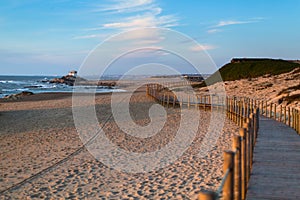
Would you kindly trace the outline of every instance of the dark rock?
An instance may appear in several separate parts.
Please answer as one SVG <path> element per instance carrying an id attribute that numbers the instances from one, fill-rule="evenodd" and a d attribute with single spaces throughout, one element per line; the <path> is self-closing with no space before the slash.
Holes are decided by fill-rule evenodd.
<path id="1" fill-rule="evenodd" d="M 25 86 L 24 88 L 32 89 L 37 88 L 41 88 L 43 86 Z"/>
<path id="2" fill-rule="evenodd" d="M 51 83 L 60 84 L 65 84 L 71 86 L 73 86 L 75 82 L 76 78 L 77 77 L 66 75 L 68 76 L 64 76 L 60 78 L 56 78 L 52 80 L 48 81 Z"/>
<path id="3" fill-rule="evenodd" d="M 15 95 L 19 96 L 29 96 L 35 94 L 33 92 L 25 91 L 22 92 L 18 94 Z"/>
<path id="4" fill-rule="evenodd" d="M 116 86 L 116 82 L 112 81 L 108 82 L 98 82 L 97 86 L 105 86 L 109 88 L 110 89 L 112 89 L 112 87 Z"/>
<path id="5" fill-rule="evenodd" d="M 25 96 L 35 95 L 34 94 L 33 92 L 23 91 L 23 92 L 16 94 L 8 95 L 3 98 L 7 99 L 16 100 L 21 98 Z"/>
<path id="6" fill-rule="evenodd" d="M 49 83 L 60 84 L 65 84 L 71 86 L 73 86 L 76 80 L 77 81 L 86 81 L 85 79 L 78 77 L 69 75 L 65 75 L 67 76 L 64 76 L 60 78 L 56 78 L 49 81 Z"/>

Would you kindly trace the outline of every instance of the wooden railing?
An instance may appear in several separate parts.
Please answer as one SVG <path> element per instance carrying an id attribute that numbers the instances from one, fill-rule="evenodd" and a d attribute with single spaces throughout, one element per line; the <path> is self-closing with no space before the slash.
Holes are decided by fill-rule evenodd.
<path id="1" fill-rule="evenodd" d="M 199 195 L 198 199 L 205 200 L 213 200 L 221 198 L 227 200 L 242 199 L 246 199 L 247 188 L 252 167 L 254 146 L 255 145 L 259 126 L 259 114 L 271 118 L 284 123 L 296 130 L 299 135 L 300 133 L 300 113 L 298 109 L 290 107 L 286 107 L 263 101 L 254 100 L 249 98 L 204 95 L 186 94 L 177 96 L 172 92 L 167 90 L 161 84 L 149 84 L 147 87 L 147 94 L 163 105 L 169 107 L 179 105 L 182 107 L 186 106 L 188 109 L 193 108 L 212 108 L 217 108 L 225 111 L 228 118 L 234 122 L 240 127 L 239 134 L 235 135 L 233 139 L 232 150 L 226 151 L 224 153 L 224 160 L 223 169 L 224 175 L 220 185 L 217 191 L 202 191 Z M 169 83 L 170 86 L 176 86 L 176 84 Z"/>
<path id="2" fill-rule="evenodd" d="M 250 174 L 252 166 L 253 155 L 253 151 L 257 136 L 259 124 L 259 109 L 255 103 L 255 102 L 248 98 L 226 97 L 222 96 L 196 95 L 184 95 L 177 97 L 174 93 L 163 90 L 160 85 L 150 84 L 147 87 L 147 94 L 163 105 L 166 106 L 171 106 L 175 107 L 176 105 L 185 106 L 189 109 L 192 108 L 202 108 L 206 109 L 207 107 L 221 109 L 225 111 L 228 118 L 241 127 L 238 135 L 233 137 L 232 151 L 224 151 L 224 163 L 223 167 L 224 175 L 219 188 L 217 191 L 204 191 L 199 194 L 199 199 L 217 199 L 221 198 L 226 199 L 245 199 L 247 190 L 247 185 L 250 178 Z"/>
<path id="3" fill-rule="evenodd" d="M 181 83 L 175 84 L 177 83 L 164 83 L 163 85 L 161 84 L 148 84 L 147 87 L 147 94 L 163 105 L 168 107 L 171 106 L 176 107 L 174 106 L 179 105 L 182 107 L 192 108 L 196 108 L 203 107 L 204 109 L 208 107 L 218 107 L 223 108 L 225 104 L 225 96 L 222 97 L 220 96 L 201 95 L 187 94 L 184 93 L 180 95 L 175 95 L 174 93 L 166 91 L 165 89 L 168 88 L 176 87 L 177 85 L 184 86 L 186 86 L 185 85 Z"/>
<path id="4" fill-rule="evenodd" d="M 233 139 L 232 150 L 224 152 L 224 158 L 223 171 L 224 175 L 221 184 L 216 192 L 209 191 L 205 191 L 201 192 L 198 199 L 204 200 L 211 199 L 217 199 L 221 198 L 226 200 L 241 199 L 245 199 L 246 197 L 248 183 L 250 179 L 250 175 L 252 167 L 253 155 L 254 148 L 256 141 L 258 129 L 259 112 L 258 108 L 254 108 L 254 112 L 250 111 L 250 117 L 244 121 L 243 128 L 240 128 L 239 135 L 235 135 Z M 237 122 L 239 117 L 232 118 Z"/>
<path id="5" fill-rule="evenodd" d="M 300 112 L 299 108 L 294 108 L 294 107 L 278 105 L 274 103 L 265 101 L 256 101 L 257 106 L 259 107 L 261 111 L 261 115 L 265 116 L 266 117 L 271 118 L 278 121 L 283 123 L 291 127 L 292 128 L 300 135 Z"/>
<path id="6" fill-rule="evenodd" d="M 232 120 L 240 120 L 236 123 L 242 127 L 243 120 L 241 120 L 236 116 L 240 115 L 243 109 L 249 110 L 248 107 L 253 108 L 259 108 L 261 115 L 270 118 L 272 118 L 289 126 L 296 130 L 296 131 L 300 136 L 300 109 L 294 107 L 278 105 L 272 102 L 256 100 L 248 98 L 242 97 L 230 97 L 228 101 L 228 97 L 222 96 L 200 95 L 190 94 L 186 94 L 181 96 L 177 96 L 173 93 L 169 92 L 161 92 L 166 88 L 173 88 L 177 86 L 183 86 L 189 82 L 177 82 L 173 83 L 169 82 L 170 83 L 158 84 L 149 84 L 147 87 L 147 94 L 153 97 L 163 105 L 169 106 L 173 106 L 177 105 L 184 106 L 191 108 L 193 107 L 198 108 L 202 106 L 204 108 L 217 107 L 224 108 L 226 105 L 226 110 L 233 109 L 228 111 L 231 113 L 229 117 Z M 249 114 L 246 116 L 249 117 Z"/>

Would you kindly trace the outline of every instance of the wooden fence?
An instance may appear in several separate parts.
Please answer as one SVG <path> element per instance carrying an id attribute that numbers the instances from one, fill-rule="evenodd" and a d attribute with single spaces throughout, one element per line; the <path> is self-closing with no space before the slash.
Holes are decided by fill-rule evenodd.
<path id="1" fill-rule="evenodd" d="M 229 118 L 234 121 L 239 125 L 242 126 L 243 120 L 237 117 L 243 114 L 245 118 L 246 116 L 249 117 L 249 113 L 243 113 L 251 110 L 255 108 L 259 108 L 261 115 L 278 121 L 284 123 L 294 129 L 300 136 L 300 112 L 299 108 L 294 108 L 294 107 L 278 105 L 274 103 L 266 101 L 261 101 L 248 98 L 244 97 L 231 97 L 212 95 L 185 94 L 177 96 L 173 93 L 164 91 L 164 88 L 168 87 L 173 88 L 177 86 L 183 86 L 188 83 L 181 82 L 175 83 L 169 83 L 159 84 L 147 84 L 147 94 L 154 98 L 158 101 L 163 105 L 168 107 L 171 106 L 175 107 L 176 105 L 185 106 L 188 108 L 215 108 L 226 109 L 230 114 Z"/>
<path id="2" fill-rule="evenodd" d="M 258 107 L 260 108 L 261 112 L 262 115 L 269 118 L 273 118 L 273 119 L 278 121 L 284 123 L 294 129 L 299 135 L 300 133 L 300 111 L 299 109 L 287 106 L 278 105 L 274 103 L 265 101 L 255 101 Z"/>
<path id="3" fill-rule="evenodd" d="M 247 98 L 203 95 L 187 94 L 181 96 L 177 96 L 173 93 L 167 90 L 160 84 L 149 84 L 147 87 L 146 93 L 161 104 L 168 107 L 170 106 L 175 107 L 179 105 L 181 107 L 186 106 L 188 109 L 193 108 L 213 109 L 214 108 L 220 109 L 225 111 L 228 118 L 234 122 L 240 127 L 239 134 L 234 136 L 233 140 L 232 149 L 224 152 L 224 160 L 223 169 L 224 175 L 220 185 L 217 191 L 202 191 L 199 195 L 198 199 L 205 200 L 213 200 L 218 199 L 231 200 L 238 199 L 236 200 L 246 199 L 246 196 L 248 184 L 252 167 L 254 146 L 255 145 L 259 126 L 259 116 L 260 114 L 267 117 L 273 118 L 290 126 L 296 130 L 299 135 L 299 121 L 300 119 L 299 110 L 294 108 L 279 106 L 273 103 L 268 103 L 263 101 L 259 101 Z"/>

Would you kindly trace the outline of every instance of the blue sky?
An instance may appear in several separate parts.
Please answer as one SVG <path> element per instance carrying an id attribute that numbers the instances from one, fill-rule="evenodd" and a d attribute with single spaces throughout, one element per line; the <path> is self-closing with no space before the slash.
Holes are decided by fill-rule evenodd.
<path id="1" fill-rule="evenodd" d="M 192 38 L 202 45 L 202 50 L 195 46 L 190 48 L 191 51 L 200 53 L 205 49 L 219 68 L 233 57 L 265 57 L 289 59 L 300 59 L 300 11 L 300 0 L 249 0 L 245 1 L 229 0 L 187 0 L 183 1 L 165 0 L 104 0 L 100 1 L 92 0 L 81 1 L 71 0 L 53 0 L 49 1 L 41 0 L 9 0 L 11 1 L 0 1 L 0 74 L 23 74 L 62 75 L 73 69 L 78 69 L 90 52 L 100 43 L 112 35 L 138 28 L 151 27 L 168 28 L 182 33 Z M 183 64 L 182 71 L 190 72 L 188 68 L 185 69 Z M 203 70 L 203 73 L 209 73 L 213 71 Z M 142 60 L 136 55 L 135 60 Z M 112 73 L 119 73 L 116 68 Z"/>

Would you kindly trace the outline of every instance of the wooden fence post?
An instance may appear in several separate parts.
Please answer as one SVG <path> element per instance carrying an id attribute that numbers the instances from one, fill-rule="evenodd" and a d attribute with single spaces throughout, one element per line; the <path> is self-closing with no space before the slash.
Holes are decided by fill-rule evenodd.
<path id="1" fill-rule="evenodd" d="M 238 126 L 241 127 L 242 126 L 241 121 L 242 123 L 241 112 L 241 102 L 239 99 L 238 104 Z"/>
<path id="2" fill-rule="evenodd" d="M 273 103 L 270 103 L 270 113 L 269 118 L 272 118 L 272 109 Z"/>
<path id="3" fill-rule="evenodd" d="M 291 126 L 291 111 L 289 106 L 288 109 L 288 126 Z"/>
<path id="4" fill-rule="evenodd" d="M 298 126 L 298 131 L 297 131 L 299 135 L 300 133 L 300 111 L 298 109 L 298 118 L 297 116 L 298 120 L 297 118 Z"/>
<path id="5" fill-rule="evenodd" d="M 266 100 L 265 109 L 265 117 L 268 117 L 268 110 L 267 106 L 267 102 Z"/>
<path id="6" fill-rule="evenodd" d="M 277 104 L 274 104 L 274 119 L 277 120 L 277 114 L 276 110 L 277 108 Z"/>
<path id="7" fill-rule="evenodd" d="M 226 171 L 229 170 L 229 172 L 224 184 L 223 193 L 223 199 L 226 200 L 233 200 L 234 198 L 234 152 L 230 151 L 224 151 L 224 163 L 223 167 L 224 175 L 228 172 Z"/>
<path id="8" fill-rule="evenodd" d="M 249 117 L 248 119 L 247 117 L 246 122 L 244 125 L 245 131 L 246 129 L 245 133 L 246 147 L 246 153 L 245 151 L 246 155 L 246 178 L 247 182 L 246 180 L 247 184 L 250 178 L 250 142 L 249 125 Z"/>
<path id="9" fill-rule="evenodd" d="M 279 118 L 279 122 L 282 122 L 282 105 L 280 105 L 280 111 Z"/>
<path id="10" fill-rule="evenodd" d="M 254 139 L 253 132 L 253 113 L 251 113 L 250 116 L 251 117 L 247 119 L 248 121 L 247 123 L 248 125 L 249 142 L 249 159 L 250 157 L 249 162 L 250 163 L 249 166 L 250 166 L 249 173 L 249 180 L 250 178 L 250 173 L 252 166 L 253 150 L 254 145 L 253 144 L 254 140 L 253 137 Z"/>
<path id="11" fill-rule="evenodd" d="M 298 134 L 298 129 L 299 125 L 298 127 L 299 124 L 298 111 L 299 110 L 295 109 L 295 129 Z"/>
<path id="12" fill-rule="evenodd" d="M 175 108 L 176 99 L 176 95 L 174 93 L 173 95 L 173 108 Z"/>
<path id="13" fill-rule="evenodd" d="M 286 125 L 287 120 L 286 119 L 286 105 L 284 108 L 284 122 Z"/>
<path id="14" fill-rule="evenodd" d="M 210 191 L 201 191 L 198 197 L 198 200 L 216 200 L 218 195 L 214 192 Z"/>
<path id="15" fill-rule="evenodd" d="M 257 107 L 254 111 L 253 116 L 253 149 L 256 142 L 257 134 L 258 127 L 258 123 L 257 116 L 258 118 L 257 114 L 258 110 Z"/>
<path id="16" fill-rule="evenodd" d="M 241 193 L 242 189 L 241 182 L 241 136 L 235 135 L 233 139 L 233 147 L 232 145 L 233 151 L 235 151 L 236 152 L 235 157 L 235 162 L 234 160 L 235 165 L 234 168 L 235 178 L 234 183 L 235 199 L 241 200 Z"/>
<path id="17" fill-rule="evenodd" d="M 256 131 L 256 137 L 258 134 L 258 130 L 260 126 L 259 119 L 260 115 L 260 111 L 258 107 L 256 110 L 256 129 L 257 133 Z"/>
<path id="18" fill-rule="evenodd" d="M 294 109 L 293 107 L 291 111 L 292 113 L 292 128 L 295 129 L 295 114 Z"/>
<path id="19" fill-rule="evenodd" d="M 264 110 L 264 101 L 262 101 L 261 104 L 261 113 L 263 116 L 265 111 Z"/>
<path id="20" fill-rule="evenodd" d="M 296 110 L 297 109 L 293 108 L 294 118 L 293 116 L 294 126 L 293 128 L 296 130 L 297 119 L 296 118 Z"/>
<path id="21" fill-rule="evenodd" d="M 246 198 L 247 184 L 247 157 L 246 153 L 247 151 L 246 134 L 246 129 L 244 128 L 240 128 L 239 132 L 239 136 L 240 134 L 242 140 L 241 145 L 241 179 L 242 179 L 241 182 L 242 190 L 241 195 L 242 193 L 242 199 L 244 199 Z"/>
<path id="22" fill-rule="evenodd" d="M 300 134 L 300 111 L 298 109 L 297 113 L 298 111 L 297 123 L 298 121 L 298 129 L 297 133 Z"/>

